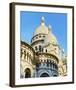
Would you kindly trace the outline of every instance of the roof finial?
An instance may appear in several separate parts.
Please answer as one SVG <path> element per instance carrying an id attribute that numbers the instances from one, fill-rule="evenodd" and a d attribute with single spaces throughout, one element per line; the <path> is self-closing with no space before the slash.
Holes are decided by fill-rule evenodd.
<path id="1" fill-rule="evenodd" d="M 41 24 L 44 25 L 45 24 L 45 20 L 43 16 L 42 15 Z"/>
<path id="2" fill-rule="evenodd" d="M 50 32 L 52 27 L 51 26 L 50 24 L 48 27 L 48 31 Z"/>

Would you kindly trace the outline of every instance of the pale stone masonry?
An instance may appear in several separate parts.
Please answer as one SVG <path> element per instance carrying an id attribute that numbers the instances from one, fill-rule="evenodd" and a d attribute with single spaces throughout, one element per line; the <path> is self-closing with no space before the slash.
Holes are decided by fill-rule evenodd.
<path id="1" fill-rule="evenodd" d="M 34 31 L 33 36 L 31 40 L 31 44 L 30 45 L 23 41 L 21 41 L 21 57 L 20 61 L 21 59 L 20 63 L 21 61 L 20 66 L 20 77 L 23 78 L 39 77 L 51 77 L 62 76 L 66 76 L 67 74 L 67 57 L 64 52 L 62 48 L 60 46 L 58 42 L 56 37 L 54 35 L 52 31 L 52 28 L 49 24 L 48 28 L 45 24 L 45 20 L 44 17 L 42 17 L 40 26 L 36 28 L 35 33 Z"/>

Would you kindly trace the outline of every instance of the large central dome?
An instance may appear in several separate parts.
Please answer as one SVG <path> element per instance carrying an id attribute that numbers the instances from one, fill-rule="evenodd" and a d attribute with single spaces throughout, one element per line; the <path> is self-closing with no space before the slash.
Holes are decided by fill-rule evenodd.
<path id="1" fill-rule="evenodd" d="M 33 35 L 34 36 L 40 34 L 48 34 L 48 28 L 45 24 L 44 16 L 43 18 L 42 16 L 41 24 L 36 30 Z"/>
<path id="2" fill-rule="evenodd" d="M 32 42 L 32 43 L 39 40 L 44 40 L 44 45 L 46 46 L 48 44 L 58 44 L 58 42 L 56 38 L 52 32 L 52 29 L 50 25 L 48 26 L 45 25 L 45 21 L 44 17 L 42 17 L 40 26 L 36 28 L 36 29 L 33 35 Z M 45 38 L 43 38 L 44 35 Z M 40 43 L 40 42 L 39 41 L 39 43 Z"/>

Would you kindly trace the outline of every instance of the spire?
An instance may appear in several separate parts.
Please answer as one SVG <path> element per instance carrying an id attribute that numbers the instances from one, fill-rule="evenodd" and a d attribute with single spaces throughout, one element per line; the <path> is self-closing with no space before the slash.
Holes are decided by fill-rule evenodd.
<path id="1" fill-rule="evenodd" d="M 50 24 L 48 27 L 48 34 L 50 32 L 52 28 Z"/>
<path id="2" fill-rule="evenodd" d="M 41 25 L 44 25 L 45 23 L 45 19 L 42 15 L 41 21 Z"/>

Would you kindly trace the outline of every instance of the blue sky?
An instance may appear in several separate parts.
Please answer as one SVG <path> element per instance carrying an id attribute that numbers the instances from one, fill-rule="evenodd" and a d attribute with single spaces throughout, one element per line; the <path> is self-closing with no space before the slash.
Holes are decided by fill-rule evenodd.
<path id="1" fill-rule="evenodd" d="M 65 53 L 67 52 L 67 14 L 65 13 L 53 13 L 39 12 L 31 12 L 21 11 L 20 14 L 20 36 L 21 40 L 26 41 L 24 42 L 30 43 L 31 39 L 33 35 L 33 33 L 40 24 L 41 22 L 41 18 L 43 15 L 45 19 L 45 23 L 47 27 L 49 24 L 52 26 L 52 32 L 56 37 L 58 41 L 58 42 L 63 49 L 64 49 Z"/>

